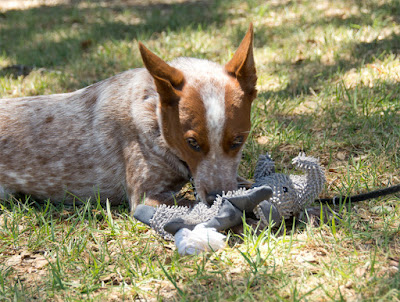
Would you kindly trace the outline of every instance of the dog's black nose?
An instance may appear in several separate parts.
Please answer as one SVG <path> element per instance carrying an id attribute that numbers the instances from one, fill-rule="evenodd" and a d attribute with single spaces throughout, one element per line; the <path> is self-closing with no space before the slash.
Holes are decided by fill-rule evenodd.
<path id="1" fill-rule="evenodd" d="M 206 199 L 207 203 L 211 205 L 215 200 L 217 197 L 217 195 L 222 195 L 222 192 L 220 191 L 216 192 L 214 192 L 208 193 Z"/>

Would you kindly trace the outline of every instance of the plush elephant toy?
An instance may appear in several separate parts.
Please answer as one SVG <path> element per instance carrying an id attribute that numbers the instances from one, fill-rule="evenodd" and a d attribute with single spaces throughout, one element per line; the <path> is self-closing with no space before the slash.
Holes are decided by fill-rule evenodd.
<path id="1" fill-rule="evenodd" d="M 325 182 L 324 169 L 318 164 L 318 159 L 311 157 L 307 157 L 304 153 L 300 153 L 292 162 L 296 168 L 302 171 L 304 175 L 290 175 L 275 173 L 275 165 L 268 154 L 260 156 L 255 171 L 254 178 L 255 182 L 251 189 L 247 190 L 243 188 L 225 193 L 217 197 L 211 206 L 200 203 L 192 208 L 177 206 L 167 206 L 163 205 L 156 208 L 144 205 L 138 206 L 134 214 L 135 218 L 151 227 L 167 240 L 174 240 L 180 254 L 194 254 L 203 251 L 221 249 L 225 244 L 225 236 L 218 232 L 241 224 L 243 213 L 254 213 L 264 228 L 271 223 L 280 224 L 282 220 L 300 215 L 321 192 Z"/>

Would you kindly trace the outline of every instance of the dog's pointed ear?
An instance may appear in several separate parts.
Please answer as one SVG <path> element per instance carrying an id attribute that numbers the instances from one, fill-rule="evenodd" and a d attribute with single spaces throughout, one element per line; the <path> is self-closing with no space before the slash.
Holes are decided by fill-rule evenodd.
<path id="1" fill-rule="evenodd" d="M 252 23 L 251 23 L 247 32 L 240 45 L 236 51 L 232 58 L 225 66 L 225 70 L 231 75 L 237 79 L 245 93 L 255 96 L 256 92 L 255 88 L 257 79 L 256 70 L 254 61 L 253 50 L 253 27 Z"/>
<path id="2" fill-rule="evenodd" d="M 177 101 L 175 100 L 179 100 L 181 90 L 184 82 L 184 78 L 183 73 L 179 70 L 169 65 L 164 61 L 148 49 L 139 41 L 139 48 L 143 62 L 146 68 L 154 79 L 156 85 L 157 91 L 160 96 L 161 103 L 167 105 L 171 105 Z"/>

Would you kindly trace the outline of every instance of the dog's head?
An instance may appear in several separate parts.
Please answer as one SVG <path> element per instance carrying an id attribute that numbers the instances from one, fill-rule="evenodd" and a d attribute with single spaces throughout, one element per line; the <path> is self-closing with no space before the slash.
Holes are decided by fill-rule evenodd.
<path id="1" fill-rule="evenodd" d="M 242 42 L 230 61 L 224 67 L 208 61 L 188 58 L 179 58 L 168 64 L 151 52 L 140 43 L 140 51 L 146 68 L 153 78 L 160 98 L 158 113 L 159 122 L 164 139 L 177 156 L 187 164 L 192 174 L 199 199 L 204 202 L 213 200 L 213 195 L 220 192 L 237 189 L 237 170 L 241 157 L 241 152 L 250 130 L 251 124 L 250 120 L 251 104 L 257 93 L 255 86 L 257 78 L 253 55 L 253 29 L 251 24 Z"/>

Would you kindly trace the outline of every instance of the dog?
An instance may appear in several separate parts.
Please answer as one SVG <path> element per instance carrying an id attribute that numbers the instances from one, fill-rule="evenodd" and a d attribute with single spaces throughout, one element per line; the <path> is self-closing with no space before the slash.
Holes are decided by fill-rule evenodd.
<path id="1" fill-rule="evenodd" d="M 139 49 L 145 67 L 127 71 L 72 93 L 5 99 L 0 99 L 0 193 L 4 199 L 10 194 L 19 193 L 30 195 L 38 198 L 67 203 L 77 202 L 79 198 L 99 197 L 103 203 L 107 198 L 113 206 L 128 198 L 131 213 L 140 202 L 152 206 L 163 204 L 189 205 L 194 202 L 185 199 L 175 200 L 176 193 L 192 178 L 200 202 L 210 203 L 217 192 L 238 189 L 237 172 L 243 146 L 251 127 L 250 117 L 251 105 L 257 94 L 255 86 L 257 79 L 253 53 L 253 26 L 250 25 L 245 37 L 229 62 L 223 66 L 210 61 L 192 58 L 177 58 L 168 64 L 139 42 Z"/>

